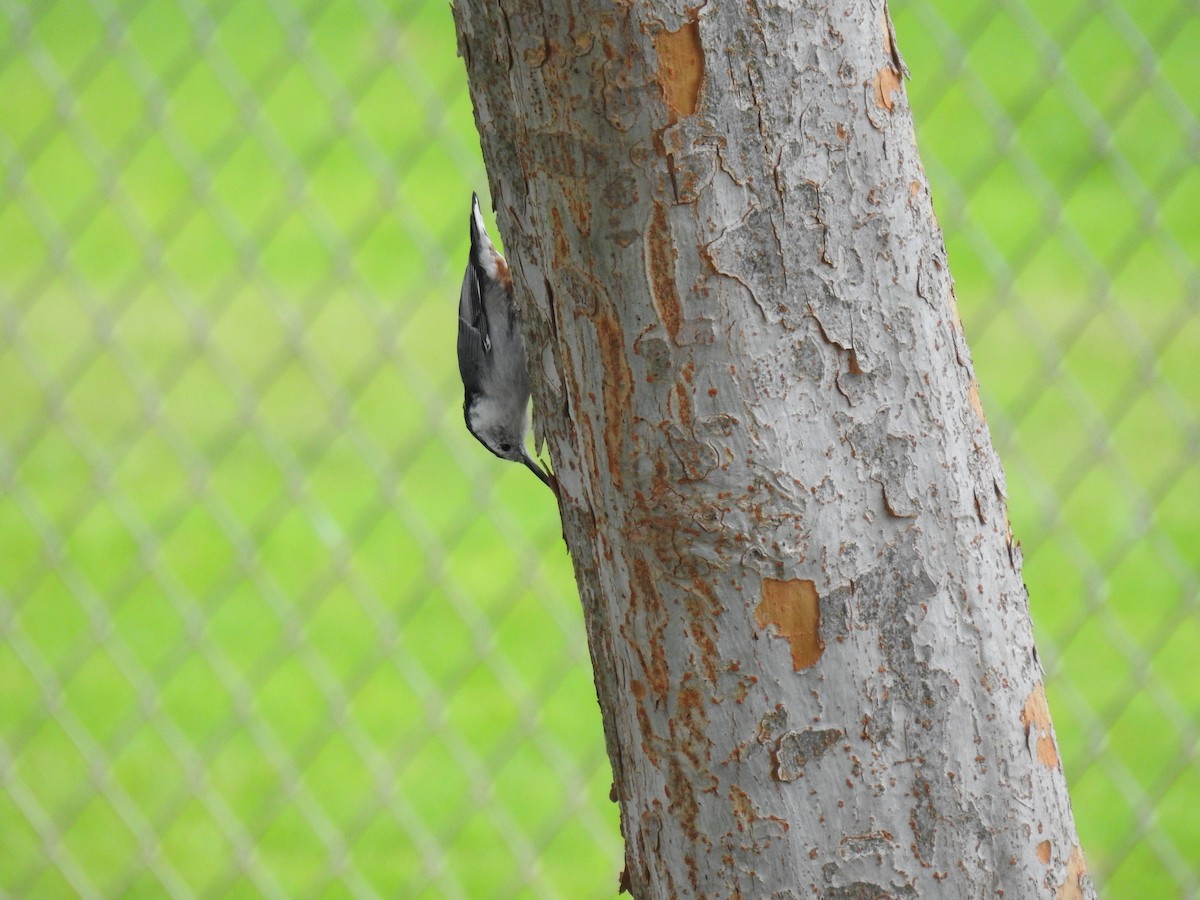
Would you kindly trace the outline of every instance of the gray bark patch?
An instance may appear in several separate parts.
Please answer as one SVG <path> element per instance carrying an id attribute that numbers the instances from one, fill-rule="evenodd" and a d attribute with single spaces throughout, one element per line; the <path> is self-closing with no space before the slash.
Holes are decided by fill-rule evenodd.
<path id="1" fill-rule="evenodd" d="M 787 732 L 780 737 L 776 750 L 776 765 L 775 776 L 779 781 L 790 782 L 803 777 L 806 767 L 822 757 L 830 749 L 845 737 L 845 733 L 839 729 L 811 729 L 801 732 L 795 731 Z"/>

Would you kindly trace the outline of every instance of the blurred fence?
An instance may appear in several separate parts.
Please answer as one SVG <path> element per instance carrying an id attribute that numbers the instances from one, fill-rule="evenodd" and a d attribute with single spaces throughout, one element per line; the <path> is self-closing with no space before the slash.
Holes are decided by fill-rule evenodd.
<path id="1" fill-rule="evenodd" d="M 621 845 L 570 570 L 546 492 L 480 451 L 463 431 L 451 348 L 467 198 L 486 184 L 446 2 L 0 0 L 0 834 L 0 895 L 15 897 L 107 896 L 606 897 L 615 893 Z M 1080 831 L 1102 893 L 1112 897 L 1196 896 L 1200 877 L 1200 769 L 1197 764 L 1200 372 L 1200 174 L 1200 10 L 1195 1 L 904 0 L 892 9 L 913 79 L 908 87 L 995 439 L 1009 471 L 1010 498 Z"/>

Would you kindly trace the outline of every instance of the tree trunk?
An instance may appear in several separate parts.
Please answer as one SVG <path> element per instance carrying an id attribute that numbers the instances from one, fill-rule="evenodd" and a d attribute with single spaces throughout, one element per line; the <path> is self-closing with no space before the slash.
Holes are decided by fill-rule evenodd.
<path id="1" fill-rule="evenodd" d="M 902 85 L 903 67 L 883 0 L 651 2 L 647 0 L 458 0 L 454 9 L 486 162 L 530 350 L 536 421 L 556 469 L 565 536 L 575 563 L 627 849 L 623 884 L 637 897 L 1091 897 L 1034 649 L 1019 552 L 1007 524 L 1003 473 L 990 442 Z"/>

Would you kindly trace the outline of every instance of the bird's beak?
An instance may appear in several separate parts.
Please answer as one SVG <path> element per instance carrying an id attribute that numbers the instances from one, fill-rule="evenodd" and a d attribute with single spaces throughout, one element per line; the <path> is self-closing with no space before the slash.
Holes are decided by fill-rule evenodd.
<path id="1" fill-rule="evenodd" d="M 522 462 L 545 484 L 553 491 L 555 491 L 555 487 L 552 481 L 552 476 L 546 472 L 540 464 L 526 453 L 522 455 Z"/>

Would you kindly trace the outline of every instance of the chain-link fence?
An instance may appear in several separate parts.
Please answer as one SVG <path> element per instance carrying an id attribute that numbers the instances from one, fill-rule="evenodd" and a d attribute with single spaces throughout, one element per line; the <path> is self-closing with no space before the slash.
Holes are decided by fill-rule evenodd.
<path id="1" fill-rule="evenodd" d="M 527 475 L 484 454 L 463 431 L 451 348 L 467 198 L 486 184 L 445 0 L 128 0 L 0 1 L 0 877 L 0 894 L 14 897 L 117 896 L 610 897 L 621 851 L 576 597 L 549 495 Z M 1195 896 L 1200 876 L 1200 770 L 1197 766 L 1200 443 L 1200 214 L 1200 8 L 1194 0 L 907 0 L 892 9 L 913 78 L 909 90 L 994 435 L 1008 468 L 1011 502 L 1081 835 L 1102 891 L 1113 897 Z"/>

